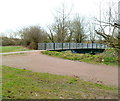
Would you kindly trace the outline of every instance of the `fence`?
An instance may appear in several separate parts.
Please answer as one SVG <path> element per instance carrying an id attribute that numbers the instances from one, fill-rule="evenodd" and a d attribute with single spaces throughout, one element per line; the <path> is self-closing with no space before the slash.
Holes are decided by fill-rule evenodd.
<path id="1" fill-rule="evenodd" d="M 95 43 L 38 43 L 38 50 L 61 50 L 74 49 L 104 49 L 108 47 L 107 45 Z"/>

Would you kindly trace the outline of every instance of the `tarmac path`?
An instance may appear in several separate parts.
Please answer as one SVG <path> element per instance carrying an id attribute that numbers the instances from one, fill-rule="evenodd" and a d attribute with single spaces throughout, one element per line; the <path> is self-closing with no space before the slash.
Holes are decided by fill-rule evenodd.
<path id="1" fill-rule="evenodd" d="M 2 65 L 10 66 L 13 67 L 17 68 L 30 70 L 34 72 L 42 72 L 54 74 L 65 75 L 76 76 L 83 80 L 92 82 L 97 83 L 113 86 L 118 86 L 118 68 L 119 67 L 115 66 L 99 65 L 86 63 L 82 62 L 68 60 L 52 57 L 46 55 L 42 55 L 40 52 L 40 51 L 29 51 L 24 54 L 16 55 L 10 55 L 2 56 Z M 19 53 L 18 51 L 17 53 Z"/>

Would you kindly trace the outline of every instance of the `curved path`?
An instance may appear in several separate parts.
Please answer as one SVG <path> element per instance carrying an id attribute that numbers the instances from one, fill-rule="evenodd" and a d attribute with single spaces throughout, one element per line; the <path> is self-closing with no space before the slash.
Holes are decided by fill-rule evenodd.
<path id="1" fill-rule="evenodd" d="M 45 72 L 55 74 L 66 75 L 77 76 L 86 81 L 90 81 L 92 82 L 106 84 L 104 85 L 118 86 L 118 67 L 116 66 L 112 66 L 100 65 L 90 64 L 82 62 L 67 60 L 62 59 L 48 56 L 40 54 L 40 51 L 34 51 L 32 52 L 27 52 L 26 54 L 18 55 L 11 55 L 3 56 L 2 59 L 2 64 L 8 66 L 24 69 L 32 70 L 34 72 Z"/>

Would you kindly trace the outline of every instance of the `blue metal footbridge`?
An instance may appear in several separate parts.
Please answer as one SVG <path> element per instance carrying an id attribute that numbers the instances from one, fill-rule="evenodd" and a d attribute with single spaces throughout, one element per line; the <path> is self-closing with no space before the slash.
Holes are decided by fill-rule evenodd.
<path id="1" fill-rule="evenodd" d="M 92 54 L 99 53 L 103 52 L 107 47 L 108 49 L 108 46 L 104 44 L 92 43 L 38 43 L 38 50 L 42 50 L 57 51 L 65 51 L 69 50 L 73 52 L 74 53 L 91 53 Z"/>

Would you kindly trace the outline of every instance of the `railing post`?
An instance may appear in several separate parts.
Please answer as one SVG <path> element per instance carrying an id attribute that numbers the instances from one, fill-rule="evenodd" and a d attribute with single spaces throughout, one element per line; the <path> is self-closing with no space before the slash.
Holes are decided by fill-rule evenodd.
<path id="1" fill-rule="evenodd" d="M 88 42 L 87 44 L 87 50 L 88 48 Z"/>
<path id="2" fill-rule="evenodd" d="M 63 41 L 62 43 L 62 51 L 63 49 Z"/>
<path id="3" fill-rule="evenodd" d="M 92 50 L 93 48 L 93 41 L 92 43 Z"/>
<path id="4" fill-rule="evenodd" d="M 54 47 L 54 51 L 55 49 L 55 43 L 53 43 Z"/>
<path id="5" fill-rule="evenodd" d="M 69 45 L 69 50 L 71 47 L 70 46 L 70 42 Z"/>
<path id="6" fill-rule="evenodd" d="M 46 43 L 44 43 L 44 50 L 46 50 Z"/>

